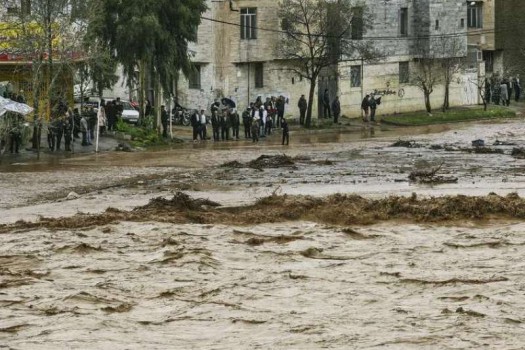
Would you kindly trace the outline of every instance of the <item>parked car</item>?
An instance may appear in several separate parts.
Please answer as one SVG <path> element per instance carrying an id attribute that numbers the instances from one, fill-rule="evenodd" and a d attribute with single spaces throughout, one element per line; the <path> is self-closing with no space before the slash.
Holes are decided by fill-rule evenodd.
<path id="1" fill-rule="evenodd" d="M 139 120 L 139 113 L 128 100 L 120 100 L 121 103 L 123 108 L 122 115 L 120 116 L 123 121 L 133 124 L 137 124 Z M 111 101 L 116 100 L 116 98 L 110 97 L 103 97 L 102 99 L 107 103 Z M 95 100 L 96 105 L 95 107 L 98 111 L 98 107 L 100 106 L 100 99 Z M 92 101 L 91 101 L 86 104 L 91 104 Z"/>

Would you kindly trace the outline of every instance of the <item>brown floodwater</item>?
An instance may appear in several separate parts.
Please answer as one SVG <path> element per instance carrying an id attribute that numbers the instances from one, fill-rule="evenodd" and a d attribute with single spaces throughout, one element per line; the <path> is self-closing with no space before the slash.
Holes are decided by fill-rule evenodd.
<path id="1" fill-rule="evenodd" d="M 523 221 L 413 223 L 392 221 L 363 226 L 341 227 L 305 221 L 240 225 L 208 224 L 176 224 L 156 221 L 153 215 L 147 222 L 121 222 L 75 229 L 53 230 L 49 228 L 14 229 L 0 235 L 0 349 L 331 349 L 368 348 L 403 349 L 522 349 L 525 342 L 524 266 L 525 228 Z M 340 133 L 312 132 L 292 135 L 290 147 L 281 146 L 277 137 L 262 142 L 190 143 L 146 152 L 87 154 L 61 158 L 44 156 L 40 161 L 4 159 L 0 167 L 0 224 L 21 220 L 38 221 L 39 217 L 68 217 L 78 213 L 100 213 L 109 207 L 130 210 L 156 197 L 183 191 L 195 197 L 211 199 L 227 206 L 246 205 L 273 193 L 324 196 L 335 193 L 349 193 L 375 198 L 396 195 L 439 196 L 451 194 L 477 195 L 517 193 L 525 196 L 525 160 L 510 156 L 513 147 L 525 147 L 525 126 L 520 119 L 498 123 L 464 124 L 418 128 L 360 128 Z M 219 167 L 229 161 L 249 162 L 263 154 L 277 155 L 285 153 L 295 158 L 294 166 L 268 169 Z M 410 171 L 440 166 L 441 175 L 458 177 L 457 183 L 426 185 L 408 181 Z M 467 151 L 474 139 L 484 139 L 487 145 L 503 153 L 478 154 Z M 420 147 L 410 148 L 390 147 L 398 139 L 415 141 Z M 493 146 L 496 140 L 505 141 L 507 145 Z M 66 197 L 74 190 L 79 196 Z"/>

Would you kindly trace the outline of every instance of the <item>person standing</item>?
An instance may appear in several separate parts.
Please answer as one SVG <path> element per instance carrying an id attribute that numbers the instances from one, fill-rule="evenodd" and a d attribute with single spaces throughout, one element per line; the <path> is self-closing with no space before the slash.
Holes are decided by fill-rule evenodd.
<path id="1" fill-rule="evenodd" d="M 370 120 L 371 122 L 375 122 L 375 116 L 377 105 L 377 101 L 374 96 L 375 95 L 371 95 L 368 102 L 370 110 Z"/>
<path id="2" fill-rule="evenodd" d="M 192 114 L 190 118 L 190 122 L 192 127 L 193 134 L 192 136 L 193 138 L 193 142 L 196 142 L 198 137 L 199 133 L 200 120 L 199 115 L 197 110 L 195 110 Z"/>
<path id="3" fill-rule="evenodd" d="M 509 104 L 508 88 L 506 82 L 504 81 L 502 81 L 500 85 L 500 99 L 502 103 L 503 106 L 508 106 Z"/>
<path id="4" fill-rule="evenodd" d="M 260 131 L 259 136 L 262 137 L 266 137 L 266 127 L 267 119 L 268 115 L 266 109 L 265 111 L 264 106 L 261 106 L 259 110 L 260 122 Z"/>
<path id="5" fill-rule="evenodd" d="M 283 118 L 282 123 L 282 145 L 285 145 L 285 141 L 286 141 L 286 145 L 289 145 L 289 129 L 287 121 Z"/>
<path id="6" fill-rule="evenodd" d="M 251 104 L 251 107 L 249 107 L 244 111 L 242 116 L 244 129 L 245 137 L 245 139 L 250 139 L 251 137 L 251 119 L 252 121 L 251 114 L 251 109 L 253 106 L 253 104 Z"/>
<path id="7" fill-rule="evenodd" d="M 18 118 L 17 119 L 14 124 L 11 128 L 9 132 L 10 144 L 10 153 L 16 153 L 18 154 L 22 139 L 22 135 L 20 122 Z"/>
<path id="8" fill-rule="evenodd" d="M 334 119 L 334 121 L 333 119 L 334 124 L 338 124 L 338 120 L 341 112 L 341 108 L 339 98 L 337 95 L 332 103 L 332 111 Z"/>
<path id="9" fill-rule="evenodd" d="M 221 131 L 221 138 L 223 141 L 231 139 L 230 138 L 230 127 L 229 112 L 226 108 L 222 113 L 220 121 Z"/>
<path id="10" fill-rule="evenodd" d="M 80 122 L 80 130 L 82 134 L 82 141 L 81 145 L 83 146 L 87 146 L 91 143 L 88 142 L 88 124 L 87 119 L 85 114 L 83 112 Z"/>
<path id="11" fill-rule="evenodd" d="M 260 112 L 256 111 L 255 112 L 252 119 L 251 126 L 251 132 L 252 140 L 254 143 L 259 141 L 260 121 L 259 113 Z"/>
<path id="12" fill-rule="evenodd" d="M 104 106 L 106 119 L 107 123 L 107 130 L 110 131 L 114 131 L 114 125 L 116 121 L 116 108 L 112 101 L 108 101 Z"/>
<path id="13" fill-rule="evenodd" d="M 521 88 L 519 74 L 517 74 L 513 81 L 514 85 L 515 95 L 515 101 L 518 102 L 520 98 L 521 94 Z"/>
<path id="14" fill-rule="evenodd" d="M 230 121 L 232 128 L 232 138 L 238 140 L 239 140 L 240 119 L 236 110 L 233 110 L 230 115 Z"/>
<path id="15" fill-rule="evenodd" d="M 212 124 L 213 140 L 215 141 L 219 141 L 220 139 L 220 123 L 217 111 L 212 111 L 211 124 Z"/>
<path id="16" fill-rule="evenodd" d="M 168 138 L 168 129 L 169 117 L 164 105 L 161 105 L 161 121 L 163 132 L 163 138 Z"/>
<path id="17" fill-rule="evenodd" d="M 199 128 L 200 139 L 203 140 L 207 140 L 207 127 L 206 122 L 207 124 L 207 119 L 205 114 L 205 110 L 203 109 L 201 109 L 199 120 L 200 125 Z"/>
<path id="18" fill-rule="evenodd" d="M 327 89 L 325 89 L 322 100 L 323 102 L 323 110 L 324 118 L 331 118 L 330 103 L 329 90 Z"/>
<path id="19" fill-rule="evenodd" d="M 368 121 L 369 111 L 369 99 L 370 95 L 367 94 L 364 99 L 363 99 L 361 104 L 361 108 L 363 112 L 363 121 L 366 122 Z"/>
<path id="20" fill-rule="evenodd" d="M 307 110 L 307 102 L 305 97 L 303 93 L 300 98 L 298 102 L 298 107 L 300 111 L 300 125 L 304 125 L 305 121 L 306 114 Z"/>
<path id="21" fill-rule="evenodd" d="M 513 82 L 512 84 L 513 78 L 511 77 L 507 78 L 509 79 L 505 79 L 505 84 L 507 85 L 508 93 L 508 101 L 507 105 L 509 105 L 512 98 L 513 90 Z"/>
<path id="22" fill-rule="evenodd" d="M 57 118 L 54 122 L 54 126 L 56 141 L 55 143 L 56 151 L 60 151 L 62 138 L 63 137 L 64 129 L 64 125 L 63 118 L 62 116 Z"/>
<path id="23" fill-rule="evenodd" d="M 286 101 L 284 97 L 285 96 L 280 95 L 277 100 L 276 102 L 277 116 L 276 127 L 280 127 L 281 126 L 281 122 L 284 117 L 284 114 Z"/>
<path id="24" fill-rule="evenodd" d="M 484 98 L 486 103 L 489 104 L 491 103 L 491 90 L 492 92 L 491 84 L 490 80 L 487 78 L 485 78 L 485 84 L 484 88 L 485 90 L 485 94 Z"/>
<path id="25" fill-rule="evenodd" d="M 103 135 L 105 132 L 106 127 L 107 123 L 106 112 L 105 101 L 101 100 L 100 106 L 97 112 L 97 117 L 99 128 L 98 133 L 99 131 L 99 135 Z"/>
<path id="26" fill-rule="evenodd" d="M 72 131 L 72 118 L 66 118 L 64 121 L 64 133 L 65 145 L 65 149 L 66 153 L 71 151 Z"/>

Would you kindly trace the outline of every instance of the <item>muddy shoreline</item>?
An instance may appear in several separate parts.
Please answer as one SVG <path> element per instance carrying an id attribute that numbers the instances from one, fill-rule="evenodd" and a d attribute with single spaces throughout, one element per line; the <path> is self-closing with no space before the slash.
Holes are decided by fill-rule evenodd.
<path id="1" fill-rule="evenodd" d="M 63 159 L 57 164 L 19 165 L 1 168 L 0 269 L 0 349 L 320 349 L 376 348 L 395 349 L 518 349 L 525 343 L 524 265 L 525 239 L 525 160 L 512 155 L 514 147 L 525 147 L 525 127 L 520 120 L 449 126 L 392 133 L 363 129 L 361 134 L 305 134 L 302 142 L 284 149 L 273 139 L 256 147 L 242 142 L 231 147 L 209 144 L 184 145 L 175 149 L 124 155 L 106 154 Z M 435 169 L 438 176 L 458 178 L 455 183 L 428 183 L 411 179 L 411 175 L 432 175 Z M 495 152 L 466 152 L 474 139 L 483 139 Z"/>

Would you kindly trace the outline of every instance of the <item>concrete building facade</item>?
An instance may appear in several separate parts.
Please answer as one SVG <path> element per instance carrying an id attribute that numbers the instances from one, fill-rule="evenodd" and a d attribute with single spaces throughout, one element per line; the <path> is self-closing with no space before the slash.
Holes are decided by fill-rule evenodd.
<path id="1" fill-rule="evenodd" d="M 279 33 L 260 29 L 280 29 L 278 14 L 280 2 L 275 0 L 234 0 L 230 1 L 208 1 L 208 9 L 198 30 L 198 41 L 190 46 L 198 71 L 191 79 L 181 78 L 177 83 L 178 102 L 190 108 L 207 107 L 217 98 L 228 97 L 236 101 L 242 110 L 258 96 L 284 95 L 289 98 L 287 113 L 297 114 L 297 101 L 301 94 L 307 95 L 310 82 L 290 72 L 286 61 L 277 58 L 275 48 L 279 43 Z M 327 70 L 319 80 L 317 86 L 318 96 L 328 87 L 331 97 L 340 96 L 343 114 L 349 116 L 359 116 L 361 100 L 368 93 L 384 96 L 378 113 L 391 114 L 424 109 L 423 93 L 411 83 L 413 74 L 418 68 L 418 59 L 422 56 L 421 47 L 416 45 L 416 37 L 426 39 L 425 54 L 437 54 L 439 37 L 452 38 L 460 42 L 461 50 L 443 55 L 467 56 L 467 2 L 463 0 L 391 0 L 385 1 L 363 0 L 371 15 L 371 27 L 364 35 L 363 40 L 371 41 L 384 55 L 382 59 L 374 63 L 360 61 L 359 57 L 345 57 L 338 66 Z M 461 105 L 477 103 L 476 86 L 470 82 L 477 78 L 475 74 L 467 72 L 455 78 L 451 86 L 451 105 Z M 439 108 L 443 100 L 443 86 L 437 86 L 430 99 L 434 108 Z M 318 109 L 314 104 L 314 118 Z M 320 105 L 317 98 L 313 103 Z"/>

